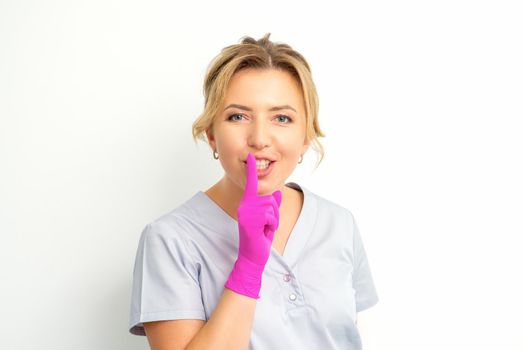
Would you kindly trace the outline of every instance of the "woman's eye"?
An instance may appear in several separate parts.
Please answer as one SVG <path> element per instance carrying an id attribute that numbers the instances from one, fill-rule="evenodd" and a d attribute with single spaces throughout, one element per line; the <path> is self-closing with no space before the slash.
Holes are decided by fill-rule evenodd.
<path id="1" fill-rule="evenodd" d="M 232 117 L 239 116 L 243 117 L 242 116 L 241 114 L 231 114 L 227 119 L 228 121 L 232 120 Z"/>
<path id="2" fill-rule="evenodd" d="M 278 118 L 285 117 L 283 118 L 288 118 L 290 124 L 292 121 L 293 120 L 289 117 L 285 115 L 279 115 Z"/>

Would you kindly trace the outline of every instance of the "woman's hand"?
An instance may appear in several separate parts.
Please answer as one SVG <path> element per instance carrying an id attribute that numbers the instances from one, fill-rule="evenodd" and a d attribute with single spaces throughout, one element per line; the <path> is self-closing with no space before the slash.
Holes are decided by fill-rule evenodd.
<path id="1" fill-rule="evenodd" d="M 238 208 L 239 247 L 238 258 L 224 287 L 254 298 L 259 298 L 262 274 L 270 254 L 274 235 L 279 225 L 279 209 L 282 197 L 281 191 L 275 191 L 272 195 L 258 196 L 258 181 L 255 157 L 250 152 L 247 159 L 246 185 L 244 193 Z"/>

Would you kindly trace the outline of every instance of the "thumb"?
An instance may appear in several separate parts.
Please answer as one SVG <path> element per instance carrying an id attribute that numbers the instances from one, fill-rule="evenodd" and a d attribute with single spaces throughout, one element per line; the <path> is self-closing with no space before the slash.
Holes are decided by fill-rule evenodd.
<path id="1" fill-rule="evenodd" d="M 277 203 L 278 207 L 280 207 L 282 199 L 282 192 L 279 190 L 272 193 L 272 194 Z"/>
<path id="2" fill-rule="evenodd" d="M 279 225 L 280 220 L 280 216 L 279 209 L 281 204 L 282 198 L 282 192 L 279 190 L 272 193 L 272 194 L 277 204 L 277 208 L 275 215 L 277 224 L 275 229 L 277 229 Z"/>

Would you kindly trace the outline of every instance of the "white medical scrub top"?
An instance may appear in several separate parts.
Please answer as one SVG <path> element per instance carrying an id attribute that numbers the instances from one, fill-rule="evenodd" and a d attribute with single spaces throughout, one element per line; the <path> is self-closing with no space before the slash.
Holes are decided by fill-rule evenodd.
<path id="1" fill-rule="evenodd" d="M 361 339 L 355 323 L 356 313 L 377 304 L 378 298 L 362 239 L 352 213 L 347 209 L 311 192 L 303 186 L 290 181 L 286 186 L 302 191 L 304 195 L 303 205 L 297 221 L 290 235 L 282 256 L 272 247 L 262 278 L 260 296 L 257 302 L 249 345 L 249 350 L 280 349 L 362 349 Z M 218 304 L 228 277 L 238 256 L 238 223 L 202 191 L 198 191 L 194 196 L 173 210 L 146 225 L 141 234 L 134 264 L 129 328 L 131 334 L 145 336 L 143 322 L 165 320 L 190 319 L 208 320 Z"/>

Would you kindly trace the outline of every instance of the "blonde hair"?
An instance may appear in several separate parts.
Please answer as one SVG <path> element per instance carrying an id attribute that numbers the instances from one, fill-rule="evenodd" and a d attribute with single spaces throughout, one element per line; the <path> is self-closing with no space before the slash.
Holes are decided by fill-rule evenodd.
<path id="1" fill-rule="evenodd" d="M 274 43 L 268 39 L 271 33 L 267 33 L 262 39 L 256 40 L 248 36 L 241 37 L 241 43 L 228 46 L 222 49 L 220 53 L 212 60 L 207 69 L 204 81 L 203 90 L 205 100 L 203 111 L 192 125 L 193 138 L 196 143 L 198 139 L 207 142 L 205 135 L 206 130 L 212 127 L 216 117 L 219 113 L 225 97 L 228 85 L 235 73 L 243 69 L 251 68 L 260 69 L 276 69 L 288 72 L 298 83 L 302 91 L 304 100 L 306 117 L 306 136 L 320 156 L 316 168 L 324 158 L 324 150 L 318 138 L 326 136 L 319 128 L 318 116 L 319 102 L 316 88 L 312 78 L 311 70 L 309 65 L 304 57 L 285 43 Z"/>

